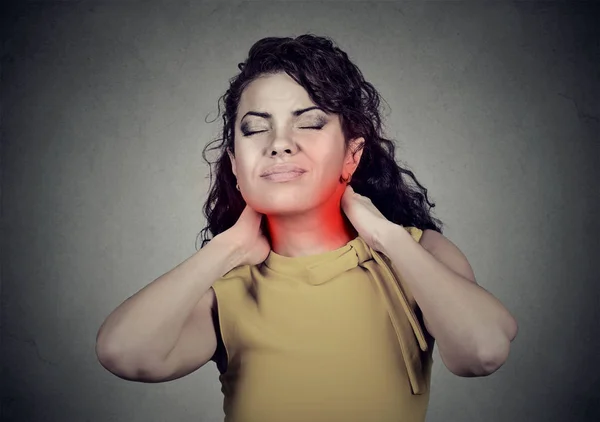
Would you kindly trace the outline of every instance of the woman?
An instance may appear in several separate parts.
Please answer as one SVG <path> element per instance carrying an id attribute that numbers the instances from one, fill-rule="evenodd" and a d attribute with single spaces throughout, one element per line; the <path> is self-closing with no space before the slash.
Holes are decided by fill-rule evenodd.
<path id="1" fill-rule="evenodd" d="M 411 172 L 395 164 L 393 142 L 383 138 L 379 113 L 379 96 L 348 57 L 328 39 L 307 34 L 296 38 L 266 38 L 256 42 L 225 95 L 224 125 L 216 174 L 205 209 L 208 223 L 200 251 L 129 298 L 108 317 L 98 333 L 97 352 L 100 362 L 110 371 L 125 379 L 156 383 L 179 378 L 214 360 L 220 369 L 226 421 L 424 421 L 428 403 L 434 340 L 445 365 L 458 376 L 485 376 L 495 371 L 505 360 L 518 328 L 515 320 L 499 301 L 477 284 L 470 265 L 460 250 L 441 234 L 440 222 L 429 215 L 427 193 Z M 413 179 L 417 187 L 410 187 L 403 175 Z"/>

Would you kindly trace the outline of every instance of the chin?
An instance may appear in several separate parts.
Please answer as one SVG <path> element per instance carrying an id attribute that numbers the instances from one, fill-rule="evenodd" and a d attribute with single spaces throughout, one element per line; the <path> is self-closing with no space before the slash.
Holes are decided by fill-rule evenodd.
<path id="1" fill-rule="evenodd" d="M 269 215 L 273 215 L 284 216 L 288 215 L 290 216 L 304 213 L 314 207 L 299 206 L 295 204 L 287 203 L 286 205 L 276 206 L 270 206 L 254 208 L 258 212 L 262 214 Z"/>
<path id="2" fill-rule="evenodd" d="M 310 193 L 306 193 L 306 189 L 286 189 L 282 190 L 258 189 L 251 191 L 248 196 L 244 198 L 247 204 L 256 211 L 262 214 L 269 215 L 290 215 L 302 213 L 322 207 L 327 203 L 333 200 L 339 201 L 342 192 L 335 189 L 339 187 L 335 182 L 332 186 L 320 186 L 320 189 L 309 188 Z"/>
<path id="3" fill-rule="evenodd" d="M 276 198 L 246 201 L 249 206 L 259 213 L 267 215 L 292 215 L 302 213 L 318 206 L 318 202 L 308 203 L 305 199 L 296 197 L 294 198 Z"/>

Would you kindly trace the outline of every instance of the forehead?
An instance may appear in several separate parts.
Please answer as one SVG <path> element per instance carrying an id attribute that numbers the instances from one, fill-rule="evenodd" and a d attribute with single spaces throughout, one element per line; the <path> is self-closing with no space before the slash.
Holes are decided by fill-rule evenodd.
<path id="1" fill-rule="evenodd" d="M 295 81 L 288 75 L 284 73 L 263 76 L 251 82 L 244 90 L 241 96 L 239 106 L 240 111 L 252 108 L 286 108 L 315 105 L 304 88 Z"/>

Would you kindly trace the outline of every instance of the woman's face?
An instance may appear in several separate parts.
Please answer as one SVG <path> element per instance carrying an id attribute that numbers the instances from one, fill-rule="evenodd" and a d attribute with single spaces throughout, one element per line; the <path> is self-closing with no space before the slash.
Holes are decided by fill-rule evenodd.
<path id="1" fill-rule="evenodd" d="M 352 147 L 346 152 L 344 139 L 338 115 L 327 113 L 317 107 L 301 113 L 296 111 L 316 107 L 303 87 L 284 72 L 259 78 L 248 85 L 241 95 L 235 126 L 235 157 L 228 151 L 241 192 L 247 204 L 261 214 L 299 214 L 318 207 L 331 200 L 340 200 L 346 185 L 339 182 L 340 175 L 346 177 L 355 171 L 362 151 L 357 152 L 352 159 Z M 278 181 L 260 176 L 267 169 L 275 164 L 292 163 L 307 171 L 293 180 Z M 259 116 L 251 113 L 260 113 L 265 115 Z"/>

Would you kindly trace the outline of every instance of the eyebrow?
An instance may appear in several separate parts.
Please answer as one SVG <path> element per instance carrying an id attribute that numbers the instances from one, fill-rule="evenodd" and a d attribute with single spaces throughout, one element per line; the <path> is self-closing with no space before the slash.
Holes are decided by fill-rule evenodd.
<path id="1" fill-rule="evenodd" d="M 249 111 L 244 115 L 240 121 L 244 119 L 247 116 L 252 115 L 260 117 L 267 119 L 269 119 L 273 117 L 274 116 L 270 113 L 265 112 Z M 293 111 L 292 114 L 295 118 L 306 112 L 315 109 L 322 110 L 320 111 L 326 112 L 320 107 L 316 106 L 312 106 L 310 107 Z"/>

